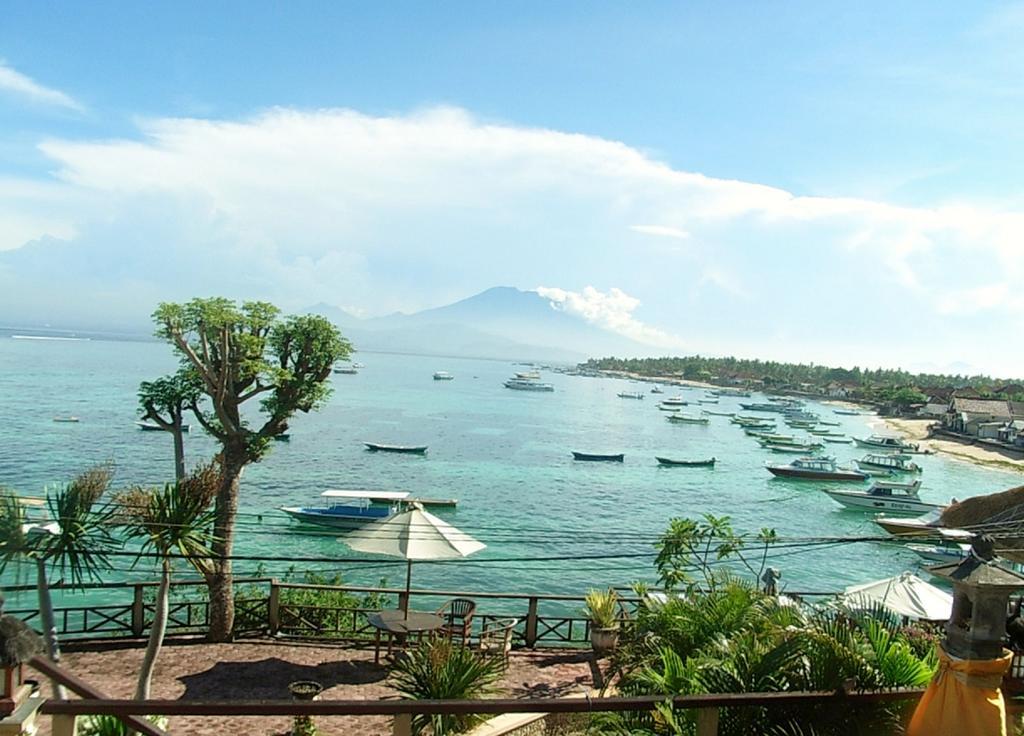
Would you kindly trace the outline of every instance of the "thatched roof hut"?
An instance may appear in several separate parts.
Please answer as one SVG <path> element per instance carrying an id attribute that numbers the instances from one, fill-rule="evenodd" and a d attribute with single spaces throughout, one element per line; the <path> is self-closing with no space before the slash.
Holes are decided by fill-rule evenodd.
<path id="1" fill-rule="evenodd" d="M 992 534 L 996 537 L 996 547 L 1000 555 L 1016 562 L 1024 562 L 1024 485 L 1004 491 L 970 498 L 949 506 L 943 513 L 940 519 L 940 525 L 944 527 L 964 529 Z"/>
<path id="2" fill-rule="evenodd" d="M 21 620 L 13 616 L 2 614 L 4 598 L 0 595 L 0 666 L 7 667 L 14 667 L 27 661 L 43 651 L 43 643 L 39 635 Z"/>

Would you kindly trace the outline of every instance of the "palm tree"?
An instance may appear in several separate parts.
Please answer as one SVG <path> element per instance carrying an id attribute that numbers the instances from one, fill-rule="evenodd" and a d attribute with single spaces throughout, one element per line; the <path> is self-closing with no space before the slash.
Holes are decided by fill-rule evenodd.
<path id="1" fill-rule="evenodd" d="M 119 495 L 117 501 L 126 536 L 142 541 L 137 560 L 150 553 L 156 553 L 160 561 L 161 573 L 152 625 L 143 662 L 139 673 L 135 697 L 141 701 L 149 698 L 154 667 L 165 636 L 169 610 L 169 591 L 174 557 L 181 556 L 201 573 L 208 572 L 210 566 L 212 534 L 214 515 L 210 507 L 219 483 L 219 472 L 213 464 L 198 468 L 192 475 L 173 485 L 168 484 L 162 489 L 135 489 Z"/>
<path id="2" fill-rule="evenodd" d="M 114 470 L 107 464 L 86 470 L 65 486 L 47 493 L 46 503 L 51 520 L 47 522 L 32 522 L 27 519 L 23 502 L 11 491 L 0 488 L 0 574 L 11 564 L 18 564 L 28 559 L 35 563 L 39 606 L 47 654 L 52 662 L 59 663 L 60 651 L 47 572 L 51 566 L 71 581 L 72 588 L 87 580 L 98 579 L 102 570 L 109 567 L 107 555 L 117 544 L 109 532 L 110 513 L 96 506 L 109 486 Z M 63 698 L 63 688 L 55 683 L 55 689 Z"/>

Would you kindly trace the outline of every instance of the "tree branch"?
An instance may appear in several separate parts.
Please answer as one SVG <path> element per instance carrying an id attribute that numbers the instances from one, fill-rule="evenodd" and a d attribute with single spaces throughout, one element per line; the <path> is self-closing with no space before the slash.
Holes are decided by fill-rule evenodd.
<path id="1" fill-rule="evenodd" d="M 268 385 L 261 385 L 257 384 L 255 388 L 244 394 L 238 397 L 238 403 L 241 404 L 245 402 L 259 394 L 273 389 L 275 387 Z"/>

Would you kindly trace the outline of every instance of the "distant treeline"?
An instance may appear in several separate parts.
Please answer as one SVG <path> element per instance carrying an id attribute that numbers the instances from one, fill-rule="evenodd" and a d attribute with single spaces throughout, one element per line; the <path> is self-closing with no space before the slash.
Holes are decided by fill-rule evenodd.
<path id="1" fill-rule="evenodd" d="M 928 398 L 928 389 L 973 389 L 981 396 L 998 395 L 1002 398 L 1017 398 L 1022 387 L 1018 383 L 1011 384 L 983 375 L 916 374 L 901 370 L 859 368 L 845 369 L 812 364 L 798 364 L 769 361 L 740 359 L 732 357 L 716 358 L 695 356 L 621 359 L 612 357 L 589 360 L 579 366 L 581 370 L 604 370 L 625 371 L 645 376 L 674 377 L 726 384 L 761 385 L 771 388 L 784 388 L 822 393 L 842 387 L 853 397 L 883 401 L 892 400 L 898 391 L 903 404 L 912 399 L 923 402 Z"/>

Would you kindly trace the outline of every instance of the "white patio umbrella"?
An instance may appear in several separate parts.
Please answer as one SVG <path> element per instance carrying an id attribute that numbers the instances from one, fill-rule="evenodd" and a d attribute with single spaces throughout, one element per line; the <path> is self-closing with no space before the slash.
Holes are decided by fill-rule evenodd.
<path id="1" fill-rule="evenodd" d="M 465 557 L 487 546 L 439 518 L 423 510 L 420 504 L 413 502 L 408 510 L 359 528 L 342 537 L 342 541 L 355 551 L 379 554 L 402 558 L 407 561 L 406 591 L 404 611 L 407 616 L 412 566 L 413 561 L 449 559 Z"/>
<path id="2" fill-rule="evenodd" d="M 931 620 L 939 620 L 948 619 L 951 612 L 953 600 L 952 595 L 907 571 L 897 576 L 864 584 L 847 587 L 842 598 L 845 603 L 854 605 L 879 604 L 898 615 L 916 619 Z"/>

